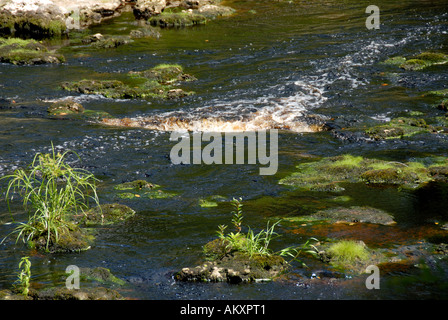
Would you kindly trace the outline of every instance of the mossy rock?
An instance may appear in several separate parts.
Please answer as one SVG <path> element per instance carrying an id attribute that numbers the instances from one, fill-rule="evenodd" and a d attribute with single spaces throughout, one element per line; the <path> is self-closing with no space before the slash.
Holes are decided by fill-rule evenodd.
<path id="1" fill-rule="evenodd" d="M 67 27 L 65 21 L 62 19 L 53 19 L 43 14 L 39 14 L 30 12 L 29 14 L 14 15 L 5 13 L 0 13 L 0 34 L 7 36 L 11 36 L 27 38 L 34 38 L 38 39 L 47 38 L 60 37 L 67 32 Z"/>
<path id="2" fill-rule="evenodd" d="M 93 281 L 98 282 L 104 284 L 118 285 L 121 286 L 127 283 L 123 280 L 113 275 L 109 269 L 101 267 L 97 267 L 95 268 L 80 268 L 80 280 L 83 281 Z"/>
<path id="3" fill-rule="evenodd" d="M 175 274 L 175 279 L 179 281 L 208 282 L 250 283 L 264 281 L 272 281 L 288 269 L 288 264 L 281 256 L 275 255 L 255 255 L 251 257 L 244 253 L 239 251 L 232 251 L 223 255 L 215 256 L 216 259 L 192 268 L 184 268 Z M 218 251 L 219 246 L 215 240 L 214 245 L 210 244 L 205 245 L 208 247 L 215 246 L 213 250 Z M 226 250 L 224 246 L 221 250 Z"/>
<path id="4" fill-rule="evenodd" d="M 67 227 L 59 229 L 58 233 L 58 237 L 57 242 L 54 234 L 51 234 L 49 242 L 47 247 L 47 234 L 42 234 L 35 237 L 29 240 L 28 243 L 29 247 L 37 250 L 52 253 L 75 253 L 85 251 L 91 249 L 91 242 L 93 241 L 93 237 L 77 226 L 71 223 L 66 223 Z"/>
<path id="5" fill-rule="evenodd" d="M 197 79 L 194 76 L 184 73 L 182 66 L 175 64 L 161 64 L 151 69 L 140 72 L 131 72 L 130 74 L 135 77 L 135 76 L 154 81 L 158 82 L 160 84 L 172 84 L 181 81 L 192 81 Z"/>
<path id="6" fill-rule="evenodd" d="M 112 49 L 117 48 L 121 46 L 129 44 L 131 41 L 130 37 L 123 36 L 119 37 L 117 36 L 113 36 L 115 37 L 104 37 L 100 39 L 97 41 L 92 42 L 92 46 L 98 49 Z"/>
<path id="7" fill-rule="evenodd" d="M 430 125 L 428 125 L 424 119 L 420 119 L 409 117 L 399 117 L 394 119 L 393 119 L 388 123 L 369 128 L 365 132 L 367 135 L 376 140 L 393 139 L 408 137 L 418 134 L 423 133 L 431 133 L 436 131 L 436 128 Z"/>
<path id="8" fill-rule="evenodd" d="M 157 26 L 163 28 L 171 28 L 175 27 L 177 28 L 184 27 L 188 27 L 196 25 L 207 24 L 207 18 L 203 15 L 191 12 L 162 12 L 162 13 L 151 17 L 148 19 L 148 23 L 153 26 Z"/>
<path id="9" fill-rule="evenodd" d="M 388 184 L 402 187 L 415 188 L 433 179 L 428 169 L 421 162 L 409 162 L 405 163 L 399 162 L 364 158 L 359 156 L 345 155 L 333 157 L 325 158 L 318 161 L 304 163 L 298 166 L 295 172 L 279 181 L 280 184 L 288 185 L 306 190 L 315 191 L 337 191 L 344 190 L 342 183 Z M 439 166 L 446 166 L 445 162 Z"/>
<path id="10" fill-rule="evenodd" d="M 9 63 L 16 65 L 24 65 L 47 64 L 61 63 L 65 61 L 64 56 L 53 51 L 48 50 L 45 46 L 33 39 L 26 40 L 15 38 L 3 39 L 5 38 L 0 38 L 0 62 Z"/>
<path id="11" fill-rule="evenodd" d="M 392 215 L 384 211 L 375 208 L 367 207 L 362 207 L 354 206 L 347 208 L 341 207 L 318 211 L 309 217 L 313 220 L 322 220 L 329 221 L 333 223 L 341 222 L 352 223 L 368 223 L 386 225 L 393 225 L 396 223 Z"/>
<path id="12" fill-rule="evenodd" d="M 419 70 L 423 69 L 429 65 L 426 61 L 419 59 L 412 59 L 408 60 L 399 66 L 403 69 L 406 70 Z"/>
<path id="13" fill-rule="evenodd" d="M 108 288 L 102 287 L 98 287 L 75 289 L 69 289 L 65 287 L 54 287 L 50 288 L 46 288 L 41 290 L 34 290 L 30 291 L 30 297 L 34 300 L 123 300 L 124 298 L 115 290 Z"/>
<path id="14" fill-rule="evenodd" d="M 110 119 L 114 117 L 104 111 L 91 110 L 87 110 L 80 104 L 70 99 L 68 100 L 63 100 L 52 103 L 48 108 L 47 111 L 50 116 L 57 119 L 62 118 L 79 119 L 86 120 L 84 119 L 96 120 L 100 120 L 104 118 Z"/>
<path id="15" fill-rule="evenodd" d="M 131 208 L 125 205 L 121 204 L 114 203 L 112 204 L 103 204 L 98 207 L 93 208 L 83 213 L 81 213 L 75 216 L 74 219 L 79 225 L 91 227 L 91 226 L 102 225 L 106 225 L 115 224 L 127 220 L 135 215 L 135 211 Z"/>
<path id="16" fill-rule="evenodd" d="M 85 79 L 80 81 L 70 82 L 66 82 L 61 85 L 62 89 L 85 94 L 98 94 L 113 99 L 151 99 L 155 98 L 168 99 L 172 99 L 181 98 L 193 94 L 193 92 L 187 92 L 179 88 L 174 88 L 171 86 L 181 81 L 189 81 L 197 79 L 192 76 L 184 73 L 181 66 L 175 65 L 169 65 L 163 64 L 142 72 L 129 72 L 123 80 L 93 80 Z"/>
<path id="17" fill-rule="evenodd" d="M 405 57 L 399 56 L 390 58 L 381 63 L 387 65 L 391 65 L 398 66 L 403 69 L 408 71 L 412 71 L 421 70 L 430 66 L 441 64 L 448 63 L 448 55 L 442 53 L 434 52 L 424 52 L 408 59 Z"/>
<path id="18" fill-rule="evenodd" d="M 163 199 L 175 197 L 178 194 L 171 192 L 167 192 L 161 189 L 161 186 L 154 184 L 148 182 L 144 180 L 134 180 L 136 181 L 127 182 L 114 186 L 114 190 L 123 191 L 127 191 L 117 193 L 116 196 L 121 199 L 136 200 L 144 198 L 157 199 Z"/>

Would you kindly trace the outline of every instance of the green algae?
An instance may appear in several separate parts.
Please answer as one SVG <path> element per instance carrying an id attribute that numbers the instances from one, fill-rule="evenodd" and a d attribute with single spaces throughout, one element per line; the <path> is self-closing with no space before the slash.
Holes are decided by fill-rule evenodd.
<path id="1" fill-rule="evenodd" d="M 127 182 L 114 186 L 114 190 L 121 191 L 126 191 L 116 193 L 116 197 L 121 199 L 136 200 L 143 198 L 156 199 L 164 199 L 171 198 L 177 196 L 177 193 L 172 192 L 168 192 L 161 189 L 161 186 L 154 184 L 148 182 L 144 180 L 134 180 L 136 181 Z"/>
<path id="2" fill-rule="evenodd" d="M 151 69 L 140 72 L 129 72 L 123 80 L 92 80 L 86 79 L 73 82 L 66 82 L 61 85 L 62 89 L 85 94 L 99 94 L 112 99 L 150 99 L 154 98 L 171 99 L 184 97 L 193 94 L 193 92 L 187 92 L 178 88 L 174 89 L 172 85 L 176 84 L 180 82 L 195 80 L 196 78 L 184 73 L 182 67 L 177 65 L 162 64 Z"/>
<path id="3" fill-rule="evenodd" d="M 402 56 L 398 56 L 389 58 L 380 64 L 398 66 L 402 69 L 409 71 L 414 71 L 421 70 L 434 65 L 443 64 L 448 63 L 448 55 L 442 53 L 436 52 L 424 52 L 414 56 L 407 58 Z"/>
<path id="4" fill-rule="evenodd" d="M 364 131 L 366 134 L 375 140 L 392 139 L 408 137 L 418 134 L 423 133 L 427 133 L 436 132 L 438 128 L 436 128 L 431 125 L 427 124 L 425 120 L 423 119 L 408 117 L 398 117 L 385 124 L 380 125 L 372 127 Z"/>
<path id="5" fill-rule="evenodd" d="M 91 209 L 81 214 L 74 216 L 73 219 L 80 225 L 90 227 L 98 225 L 109 225 L 118 223 L 127 220 L 135 215 L 135 211 L 131 208 L 122 204 L 114 203 L 112 204 L 103 204 L 97 207 Z"/>
<path id="6" fill-rule="evenodd" d="M 64 56 L 48 49 L 41 43 L 33 39 L 25 40 L 17 38 L 0 38 L 0 62 L 18 65 L 47 64 L 45 63 L 61 63 L 65 61 Z"/>
<path id="7" fill-rule="evenodd" d="M 431 173 L 427 166 L 420 162 L 401 162 L 372 159 L 349 155 L 340 156 L 324 158 L 318 161 L 304 163 L 297 166 L 295 172 L 279 181 L 279 183 L 310 191 L 340 191 L 344 190 L 343 183 L 358 183 L 388 185 L 394 185 L 402 187 L 415 188 L 434 179 Z M 438 163 L 438 166 L 446 167 L 448 163 Z"/>

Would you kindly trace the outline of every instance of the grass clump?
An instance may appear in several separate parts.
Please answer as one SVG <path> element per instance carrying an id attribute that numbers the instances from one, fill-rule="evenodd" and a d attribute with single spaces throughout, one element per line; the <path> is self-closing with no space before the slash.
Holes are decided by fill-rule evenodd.
<path id="1" fill-rule="evenodd" d="M 28 214 L 28 221 L 19 223 L 13 232 L 17 234 L 16 243 L 20 238 L 25 242 L 37 243 L 39 247 L 43 247 L 47 252 L 51 246 L 57 246 L 60 239 L 68 242 L 71 238 L 70 233 L 80 231 L 70 222 L 69 215 L 82 211 L 89 207 L 89 200 L 93 200 L 97 204 L 99 204 L 96 188 L 96 180 L 93 174 L 81 169 L 73 168 L 65 161 L 69 151 L 57 154 L 52 147 L 52 153 L 48 154 L 38 153 L 28 168 L 16 170 L 13 174 L 5 176 L 1 179 L 9 179 L 6 195 L 8 206 L 13 194 L 17 194 L 22 198 L 23 206 Z"/>
<path id="2" fill-rule="evenodd" d="M 290 262 L 294 260 L 304 264 L 299 258 L 302 253 L 307 252 L 313 254 L 316 252 L 310 242 L 318 240 L 312 238 L 303 245 L 295 247 L 288 247 L 275 252 L 269 247 L 271 241 L 279 236 L 274 230 L 276 226 L 280 223 L 280 220 L 270 225 L 268 221 L 266 229 L 256 233 L 249 227 L 246 235 L 242 231 L 242 226 L 243 216 L 241 199 L 232 199 L 232 206 L 234 207 L 232 223 L 236 232 L 225 233 L 227 225 L 220 225 L 217 233 L 221 245 L 216 241 L 214 245 L 218 252 L 226 254 L 233 251 L 244 253 L 250 259 L 254 259 L 260 261 L 264 258 L 268 260 L 272 260 L 276 257 L 288 257 L 292 258 Z"/>
<path id="3" fill-rule="evenodd" d="M 331 256 L 332 261 L 345 264 L 350 264 L 354 263 L 358 261 L 367 261 L 370 256 L 368 251 L 364 243 L 358 241 L 348 240 L 343 240 L 333 244 L 328 248 L 328 252 Z"/>

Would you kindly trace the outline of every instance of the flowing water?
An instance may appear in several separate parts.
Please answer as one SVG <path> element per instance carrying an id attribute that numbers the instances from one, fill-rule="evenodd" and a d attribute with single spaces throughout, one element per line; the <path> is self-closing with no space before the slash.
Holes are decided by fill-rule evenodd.
<path id="1" fill-rule="evenodd" d="M 178 195 L 171 199 L 119 200 L 138 211 L 134 218 L 118 226 L 101 229 L 92 249 L 78 254 L 45 255 L 33 253 L 9 237 L 0 247 L 0 288 L 8 288 L 15 279 L 18 262 L 23 255 L 31 255 L 34 282 L 45 286 L 58 281 L 53 275 L 72 264 L 82 267 L 105 267 L 127 283 L 120 291 L 127 297 L 143 299 L 382 299 L 444 297 L 439 286 L 446 278 L 409 285 L 409 279 L 385 282 L 381 290 L 366 290 L 363 280 L 349 279 L 338 284 L 316 283 L 312 285 L 299 285 L 316 270 L 325 266 L 311 263 L 310 269 L 296 268 L 291 278 L 276 282 L 246 285 L 177 283 L 171 275 L 185 266 L 193 266 L 200 262 L 202 245 L 215 237 L 218 224 L 230 224 L 231 208 L 226 201 L 211 209 L 198 206 L 198 199 L 218 195 L 228 200 L 238 196 L 244 199 L 245 223 L 254 228 L 264 228 L 268 219 L 305 214 L 324 206 L 335 194 L 304 194 L 292 191 L 278 184 L 279 179 L 292 172 L 297 164 L 315 156 L 332 156 L 348 153 L 398 161 L 431 155 L 447 156 L 448 138 L 442 135 L 427 135 L 383 142 L 342 139 L 308 125 L 313 117 L 333 121 L 342 127 L 364 127 L 414 111 L 437 115 L 432 98 L 421 96 L 424 91 L 447 88 L 448 64 L 417 72 L 397 72 L 394 78 L 385 78 L 380 74 L 389 70 L 379 62 L 396 55 L 410 55 L 429 50 L 448 52 L 448 1 L 379 1 L 375 3 L 381 10 L 381 26 L 379 30 L 368 30 L 365 25 L 367 3 L 356 1 L 257 1 L 243 0 L 226 2 L 237 10 L 237 15 L 215 20 L 203 26 L 171 30 L 162 29 L 160 39 L 140 39 L 112 50 L 96 50 L 83 46 L 69 46 L 62 49 L 68 61 L 62 65 L 16 66 L 0 65 L 0 176 L 30 163 L 35 153 L 50 150 L 52 141 L 56 149 L 76 151 L 82 160 L 72 163 L 92 171 L 101 181 L 100 202 L 116 201 L 107 189 L 115 184 L 144 178 Z M 173 165 L 168 157 L 173 144 L 169 132 L 180 128 L 207 131 L 228 131 L 279 128 L 279 169 L 275 176 L 260 176 L 258 165 Z M 355 186 L 343 193 L 351 199 L 350 205 L 367 205 L 393 213 L 398 225 L 392 236 L 377 229 L 365 235 L 366 244 L 380 245 L 381 241 L 402 243 L 418 239 L 420 228 L 430 228 L 434 221 L 448 221 L 447 190 L 442 187 L 435 192 L 420 193 Z M 199 80 L 182 84 L 183 89 L 195 91 L 194 95 L 170 101 L 114 100 L 98 96 L 67 93 L 58 87 L 63 82 L 145 70 L 161 63 L 177 63 Z M 107 111 L 118 119 L 129 118 L 133 125 L 124 127 L 84 121 L 54 120 L 47 116 L 48 101 L 71 96 L 88 109 Z M 296 230 L 280 223 L 278 231 L 282 236 L 272 245 L 277 248 L 302 243 L 312 236 L 345 236 L 340 230 Z M 137 27 L 130 13 L 92 28 L 93 33 L 124 35 Z M 0 234 L 2 238 L 13 229 L 6 203 L 0 200 Z M 18 202 L 13 208 L 14 219 L 24 219 L 23 213 Z M 57 47 L 62 44 L 53 40 L 52 45 Z"/>

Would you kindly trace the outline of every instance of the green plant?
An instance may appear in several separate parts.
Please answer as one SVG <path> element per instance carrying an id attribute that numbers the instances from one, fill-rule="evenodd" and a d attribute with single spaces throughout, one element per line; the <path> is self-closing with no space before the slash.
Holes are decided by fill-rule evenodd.
<path id="1" fill-rule="evenodd" d="M 31 262 L 29 261 L 29 257 L 22 257 L 20 262 L 19 265 L 19 269 L 18 278 L 15 284 L 15 287 L 19 290 L 21 294 L 27 296 L 29 292 L 29 288 L 31 275 Z"/>
<path id="2" fill-rule="evenodd" d="M 311 238 L 303 245 L 295 247 L 288 247 L 276 252 L 269 248 L 269 246 L 272 240 L 280 236 L 274 230 L 277 225 L 282 221 L 280 220 L 272 224 L 268 221 L 266 229 L 264 229 L 256 233 L 249 227 L 247 234 L 243 234 L 241 231 L 241 227 L 243 216 L 241 198 L 239 200 L 235 199 L 232 200 L 232 204 L 234 208 L 232 222 L 237 231 L 236 233 L 232 232 L 225 234 L 226 225 L 222 225 L 218 226 L 217 234 L 226 246 L 227 249 L 237 250 L 245 253 L 252 259 L 255 255 L 268 257 L 274 255 L 287 256 L 292 257 L 291 262 L 295 260 L 305 265 L 303 262 L 298 259 L 301 254 L 305 252 L 315 255 L 318 251 L 311 243 L 311 241 L 318 241 L 314 238 Z"/>
<path id="3" fill-rule="evenodd" d="M 51 242 L 57 243 L 59 234 L 70 230 L 70 223 L 66 221 L 65 216 L 69 213 L 76 213 L 88 208 L 89 199 L 93 199 L 99 205 L 95 184 L 96 180 L 92 174 L 82 169 L 73 168 L 64 161 L 69 152 L 68 150 L 62 154 L 56 153 L 52 145 L 52 154 L 37 153 L 27 170 L 18 169 L 11 175 L 6 176 L 1 179 L 9 179 L 6 197 L 9 208 L 13 194 L 17 193 L 22 197 L 23 205 L 28 214 L 28 221 L 19 223 L 12 233 L 18 233 L 16 242 L 21 238 L 25 242 L 42 236 L 46 236 L 46 250 Z"/>
<path id="4" fill-rule="evenodd" d="M 344 263 L 352 263 L 358 260 L 363 261 L 367 260 L 369 258 L 369 254 L 364 244 L 356 241 L 350 240 L 342 240 L 338 242 L 331 245 L 328 250 L 333 260 Z"/>

